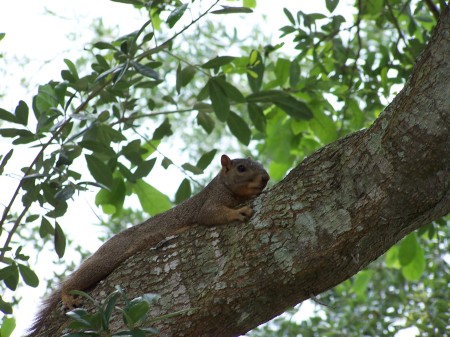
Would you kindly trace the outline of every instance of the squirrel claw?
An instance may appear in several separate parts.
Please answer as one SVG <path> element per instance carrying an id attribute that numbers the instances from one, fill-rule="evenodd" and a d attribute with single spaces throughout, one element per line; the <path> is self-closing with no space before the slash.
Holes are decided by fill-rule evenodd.
<path id="1" fill-rule="evenodd" d="M 253 213 L 253 209 L 247 206 L 244 206 L 244 207 L 237 209 L 236 216 L 236 220 L 240 221 L 242 222 L 247 220 L 251 217 Z"/>
<path id="2" fill-rule="evenodd" d="M 82 300 L 79 296 L 62 293 L 62 300 L 64 307 L 68 309 L 68 310 L 72 310 L 81 306 L 82 304 Z"/>

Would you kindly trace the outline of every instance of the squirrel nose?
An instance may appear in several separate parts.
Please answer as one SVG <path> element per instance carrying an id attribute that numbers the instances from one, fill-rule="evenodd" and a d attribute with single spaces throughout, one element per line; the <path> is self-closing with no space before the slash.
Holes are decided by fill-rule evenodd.
<path id="1" fill-rule="evenodd" d="M 266 173 L 262 175 L 261 178 L 261 179 L 264 184 L 268 184 L 266 183 L 268 182 L 270 178 L 268 174 Z"/>

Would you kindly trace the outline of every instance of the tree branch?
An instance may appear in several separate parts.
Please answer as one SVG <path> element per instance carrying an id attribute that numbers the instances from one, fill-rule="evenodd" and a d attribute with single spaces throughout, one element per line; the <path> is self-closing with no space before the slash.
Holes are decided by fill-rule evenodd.
<path id="1" fill-rule="evenodd" d="M 102 299 L 120 283 L 131 298 L 149 292 L 161 294 L 161 298 L 150 313 L 155 317 L 184 309 L 199 308 L 188 314 L 156 323 L 163 336 L 237 336 L 281 313 L 293 305 L 333 287 L 355 274 L 410 232 L 450 212 L 450 102 L 447 95 L 450 90 L 450 34 L 450 14 L 447 8 L 443 13 L 428 46 L 419 58 L 405 87 L 369 129 L 357 132 L 319 150 L 290 172 L 284 180 L 252 202 L 255 214 L 247 224 L 233 224 L 213 228 L 194 227 L 183 233 L 166 238 L 166 244 L 158 248 L 150 247 L 127 260 L 90 292 L 95 299 Z M 64 326 L 66 319 L 58 307 L 48 318 L 47 326 L 38 336 L 47 336 Z M 114 332 L 121 327 L 121 317 L 117 315 L 110 327 Z"/>

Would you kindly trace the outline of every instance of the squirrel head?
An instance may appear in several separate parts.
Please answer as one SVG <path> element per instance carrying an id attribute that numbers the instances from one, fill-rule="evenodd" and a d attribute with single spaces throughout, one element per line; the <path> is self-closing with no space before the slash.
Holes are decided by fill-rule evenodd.
<path id="1" fill-rule="evenodd" d="M 248 200 L 260 194 L 266 186 L 270 178 L 266 170 L 262 166 L 261 164 L 249 158 L 243 159 L 231 159 L 225 154 L 221 156 L 221 161 L 222 169 L 220 174 L 222 182 L 233 194 L 243 200 Z"/>

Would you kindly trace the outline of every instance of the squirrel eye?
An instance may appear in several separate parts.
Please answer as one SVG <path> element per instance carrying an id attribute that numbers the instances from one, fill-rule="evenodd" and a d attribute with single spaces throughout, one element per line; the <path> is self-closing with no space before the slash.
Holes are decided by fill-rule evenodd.
<path id="1" fill-rule="evenodd" d="M 246 167 L 243 165 L 239 165 L 238 167 L 237 165 L 237 170 L 242 173 L 243 172 L 247 171 L 246 170 Z"/>

